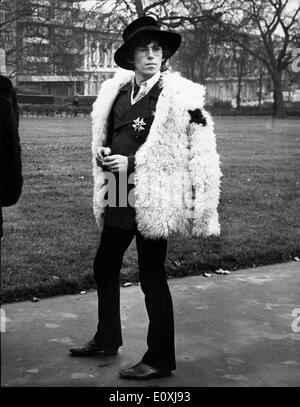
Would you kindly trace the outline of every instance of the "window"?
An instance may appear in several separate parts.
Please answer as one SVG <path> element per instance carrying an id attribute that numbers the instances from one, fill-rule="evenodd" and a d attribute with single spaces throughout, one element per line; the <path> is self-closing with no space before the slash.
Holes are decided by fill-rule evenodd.
<path id="1" fill-rule="evenodd" d="M 73 34 L 73 30 L 68 28 L 62 27 L 55 27 L 55 31 L 54 29 L 55 35 L 62 36 L 72 36 Z"/>
<path id="2" fill-rule="evenodd" d="M 72 14 L 71 10 L 67 10 L 55 9 L 55 19 L 57 19 L 59 21 L 70 21 L 72 18 Z"/>
<path id="3" fill-rule="evenodd" d="M 3 10 L 0 10 L 0 22 L 1 24 L 5 22 L 6 20 L 6 14 L 7 12 Z"/>
<path id="4" fill-rule="evenodd" d="M 38 29 L 38 33 L 43 36 L 46 37 L 48 36 L 48 33 L 49 31 L 47 26 L 39 26 Z"/>
<path id="5" fill-rule="evenodd" d="M 27 55 L 30 56 L 47 56 L 49 53 L 49 49 L 47 45 L 36 43 L 38 44 L 31 44 L 27 46 Z"/>
<path id="6" fill-rule="evenodd" d="M 55 55 L 54 58 L 54 62 L 57 64 L 62 64 L 63 62 L 63 56 L 61 55 Z"/>
<path id="7" fill-rule="evenodd" d="M 49 0 L 37 0 L 37 3 L 40 5 L 45 6 L 49 6 L 51 5 Z"/>
<path id="8" fill-rule="evenodd" d="M 50 16 L 50 8 L 46 7 L 40 7 L 36 5 L 33 5 L 32 8 L 32 17 L 36 17 L 38 19 L 44 19 L 48 20 Z"/>
<path id="9" fill-rule="evenodd" d="M 25 32 L 25 36 L 30 37 L 40 37 L 44 38 L 48 36 L 48 27 L 46 26 L 40 25 L 34 24 L 36 25 L 28 25 L 26 28 Z"/>
<path id="10" fill-rule="evenodd" d="M 36 74 L 40 75 L 48 73 L 49 68 L 47 63 L 39 62 L 33 62 L 27 61 L 27 65 L 26 66 L 28 74 Z"/>

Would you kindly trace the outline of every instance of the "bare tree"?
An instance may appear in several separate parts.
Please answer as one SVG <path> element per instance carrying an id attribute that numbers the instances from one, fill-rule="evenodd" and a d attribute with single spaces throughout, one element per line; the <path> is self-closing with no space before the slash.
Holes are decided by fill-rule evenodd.
<path id="1" fill-rule="evenodd" d="M 266 68 L 272 79 L 273 85 L 273 95 L 274 99 L 273 108 L 273 115 L 279 117 L 285 117 L 283 98 L 283 73 L 293 61 L 292 53 L 293 49 L 299 42 L 299 38 L 300 22 L 299 18 L 300 10 L 299 2 L 294 8 L 287 0 L 239 0 L 228 1 L 223 10 L 223 15 L 217 21 L 222 30 L 225 40 L 236 44 L 262 63 Z"/>
<path id="2" fill-rule="evenodd" d="M 124 26 L 131 22 L 135 18 L 147 15 L 155 17 L 163 27 L 170 28 L 177 28 L 181 29 L 190 28 L 197 26 L 201 23 L 209 19 L 213 25 L 215 17 L 219 17 L 222 10 L 222 6 L 225 0 L 217 0 L 213 2 L 205 0 L 159 0 L 155 1 L 145 0 L 104 0 L 96 3 L 90 10 L 90 14 L 95 24 L 97 23 L 97 14 L 101 25 L 103 22 L 103 15 L 110 16 L 110 20 L 114 20 L 118 15 L 118 18 L 122 18 Z"/>
<path id="3" fill-rule="evenodd" d="M 219 1 L 218 5 L 214 5 L 206 0 L 199 1 L 187 0 L 159 0 L 155 1 L 145 0 L 106 0 L 97 2 L 93 8 L 89 11 L 89 17 L 85 20 L 89 25 L 92 21 L 93 26 L 108 30 L 118 27 L 119 33 L 135 18 L 147 15 L 155 18 L 161 25 L 165 29 L 175 29 L 182 34 L 184 40 L 179 52 L 173 59 L 175 66 L 180 68 L 190 79 L 204 81 L 210 68 L 209 60 L 212 46 L 218 39 L 219 31 L 218 26 L 214 23 L 216 18 L 215 13 L 219 13 L 222 5 L 224 1 Z"/>

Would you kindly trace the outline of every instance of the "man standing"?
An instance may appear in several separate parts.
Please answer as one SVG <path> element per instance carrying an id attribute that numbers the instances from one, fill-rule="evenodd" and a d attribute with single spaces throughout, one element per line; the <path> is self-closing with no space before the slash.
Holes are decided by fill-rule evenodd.
<path id="1" fill-rule="evenodd" d="M 82 347 L 69 349 L 73 355 L 84 356 L 99 354 L 116 354 L 122 343 L 120 312 L 120 296 L 119 279 L 123 256 L 135 235 L 138 255 L 139 277 L 149 319 L 147 342 L 148 348 L 140 362 L 130 368 L 120 370 L 122 378 L 140 379 L 167 376 L 176 369 L 173 306 L 165 272 L 165 264 L 168 236 L 173 232 L 197 236 L 219 235 L 220 231 L 217 209 L 221 174 L 213 129 L 213 122 L 209 114 L 203 110 L 205 88 L 200 85 L 164 70 L 164 63 L 180 47 L 181 37 L 178 33 L 161 31 L 157 21 L 150 17 L 142 17 L 132 22 L 123 32 L 124 44 L 115 52 L 115 61 L 121 68 L 113 78 L 103 83 L 98 97 L 93 107 L 93 140 L 92 145 L 94 185 L 94 213 L 102 235 L 94 263 L 94 274 L 98 291 L 98 327 L 94 338 Z"/>

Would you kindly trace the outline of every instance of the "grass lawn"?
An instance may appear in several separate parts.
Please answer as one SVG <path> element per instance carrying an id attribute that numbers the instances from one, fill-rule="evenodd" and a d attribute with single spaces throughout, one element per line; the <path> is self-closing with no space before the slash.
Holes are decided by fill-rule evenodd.
<path id="1" fill-rule="evenodd" d="M 42 297 L 67 293 L 74 293 L 94 287 L 92 272 L 92 263 L 99 242 L 99 238 L 92 211 L 92 183 L 90 146 L 91 134 L 89 117 L 72 118 L 22 118 L 20 125 L 24 182 L 23 193 L 18 205 L 3 210 L 4 222 L 4 236 L 2 240 L 2 303 L 29 298 L 33 296 Z M 222 232 L 220 238 L 212 237 L 205 239 L 185 239 L 174 235 L 169 241 L 167 272 L 169 277 L 179 277 L 214 270 L 221 267 L 232 270 L 242 267 L 282 262 L 300 255 L 299 220 L 297 212 L 300 206 L 299 197 L 299 137 L 300 119 L 291 118 L 283 120 L 260 117 L 215 117 L 218 148 L 222 164 L 222 191 L 219 209 Z M 121 282 L 138 281 L 137 261 L 134 242 L 126 253 Z"/>

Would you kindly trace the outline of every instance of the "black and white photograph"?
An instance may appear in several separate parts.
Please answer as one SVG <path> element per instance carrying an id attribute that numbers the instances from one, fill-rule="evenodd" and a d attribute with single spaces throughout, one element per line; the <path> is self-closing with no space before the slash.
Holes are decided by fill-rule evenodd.
<path id="1" fill-rule="evenodd" d="M 197 401 L 196 394 L 205 388 L 300 388 L 300 0 L 0 0 L 0 150 L 1 314 L 1 388 L 95 388 L 103 405 L 188 405 Z"/>

